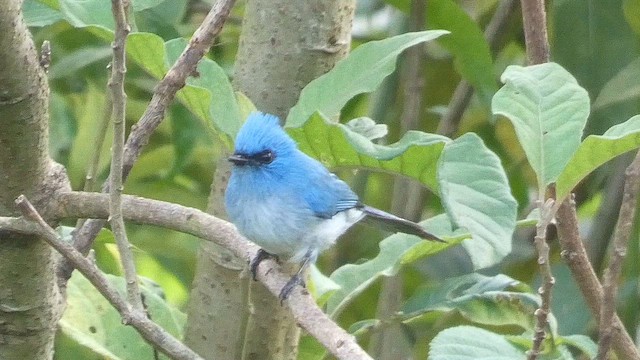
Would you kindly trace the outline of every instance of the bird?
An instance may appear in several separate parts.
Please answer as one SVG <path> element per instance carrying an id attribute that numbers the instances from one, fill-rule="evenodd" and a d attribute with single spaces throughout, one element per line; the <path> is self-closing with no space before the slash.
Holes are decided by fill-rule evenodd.
<path id="1" fill-rule="evenodd" d="M 228 217 L 242 235 L 262 248 L 250 262 L 250 269 L 255 281 L 259 263 L 268 257 L 300 264 L 299 269 L 284 286 L 279 295 L 282 304 L 297 285 L 306 286 L 303 277 L 307 268 L 316 261 L 319 254 L 334 244 L 338 237 L 360 220 L 367 219 L 370 224 L 395 232 L 407 233 L 424 239 L 443 242 L 440 238 L 428 232 L 418 224 L 364 204 L 349 186 L 318 161 L 299 150 L 295 142 L 283 129 L 277 116 L 260 112 L 252 112 L 236 135 L 234 153 L 227 158 L 232 164 L 231 173 L 225 193 L 225 206 Z"/>

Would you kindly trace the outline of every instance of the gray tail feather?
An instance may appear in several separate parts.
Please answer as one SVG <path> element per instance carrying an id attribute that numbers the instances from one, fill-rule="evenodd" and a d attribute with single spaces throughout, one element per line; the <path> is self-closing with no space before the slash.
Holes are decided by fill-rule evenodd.
<path id="1" fill-rule="evenodd" d="M 385 229 L 392 232 L 400 232 L 412 235 L 415 235 L 424 239 L 433 241 L 446 242 L 425 230 L 419 225 L 413 222 L 401 218 L 394 215 L 375 208 L 364 205 L 362 209 L 366 215 L 362 222 L 380 225 Z"/>

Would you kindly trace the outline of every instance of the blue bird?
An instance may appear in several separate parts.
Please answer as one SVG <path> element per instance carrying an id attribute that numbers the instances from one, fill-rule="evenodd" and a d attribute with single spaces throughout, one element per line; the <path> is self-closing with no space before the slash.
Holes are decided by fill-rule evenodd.
<path id="1" fill-rule="evenodd" d="M 316 261 L 319 253 L 333 245 L 337 238 L 353 225 L 364 218 L 391 231 L 415 235 L 428 240 L 443 241 L 427 232 L 417 224 L 363 204 L 346 183 L 330 172 L 319 162 L 300 151 L 294 142 L 281 127 L 276 116 L 255 112 L 248 117 L 235 139 L 235 152 L 228 158 L 233 165 L 225 197 L 225 205 L 230 220 L 244 236 L 262 248 L 251 262 L 250 267 L 255 280 L 258 264 L 267 257 L 284 258 L 292 262 L 301 262 L 300 269 L 281 290 L 280 299 L 285 300 L 296 285 L 305 285 L 302 277 L 307 267 Z"/>

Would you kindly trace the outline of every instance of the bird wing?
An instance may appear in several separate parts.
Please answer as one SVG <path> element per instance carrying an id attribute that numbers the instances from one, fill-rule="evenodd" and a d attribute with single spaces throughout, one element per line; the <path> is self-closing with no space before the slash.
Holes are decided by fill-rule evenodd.
<path id="1" fill-rule="evenodd" d="M 308 182 L 307 187 L 301 190 L 304 195 L 304 199 L 315 215 L 321 218 L 330 218 L 342 211 L 361 206 L 358 196 L 354 193 L 346 183 L 330 172 L 319 163 L 319 167 L 314 166 L 307 175 Z"/>

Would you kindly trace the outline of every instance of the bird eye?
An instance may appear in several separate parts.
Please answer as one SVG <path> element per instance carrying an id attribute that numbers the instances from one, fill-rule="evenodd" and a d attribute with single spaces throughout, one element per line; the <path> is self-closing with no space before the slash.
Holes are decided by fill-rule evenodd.
<path id="1" fill-rule="evenodd" d="M 272 151 L 268 150 L 267 150 L 260 153 L 256 154 L 255 159 L 257 161 L 260 163 L 264 164 L 268 164 L 272 162 L 273 161 L 275 157 Z"/>

